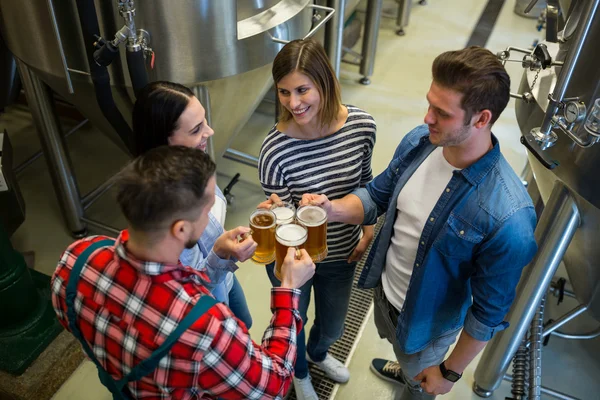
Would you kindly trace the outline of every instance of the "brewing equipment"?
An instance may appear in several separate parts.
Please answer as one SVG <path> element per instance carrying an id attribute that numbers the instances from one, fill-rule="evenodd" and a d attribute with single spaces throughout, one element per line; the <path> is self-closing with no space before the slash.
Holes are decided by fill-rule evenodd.
<path id="1" fill-rule="evenodd" d="M 600 269 L 596 261 L 600 255 L 598 243 L 598 227 L 600 223 L 600 177 L 595 170 L 600 164 L 599 125 L 600 101 L 600 60 L 597 49 L 600 38 L 600 0 L 579 0 L 570 5 L 564 30 L 558 33 L 550 32 L 547 38 L 557 37 L 557 43 L 547 42 L 539 44 L 533 51 L 510 47 L 498 55 L 503 61 L 516 52 L 526 53 L 521 64 L 526 68 L 517 97 L 516 114 L 522 134 L 521 142 L 527 147 L 529 159 L 539 191 L 546 204 L 535 233 L 539 248 L 533 262 L 525 269 L 517 290 L 517 296 L 507 319 L 511 325 L 507 330 L 499 333 L 488 344 L 475 373 L 474 392 L 487 398 L 499 385 L 515 353 L 515 373 L 512 378 L 514 398 L 539 399 L 543 389 L 540 384 L 541 370 L 541 340 L 551 334 L 572 339 L 587 339 L 600 336 L 600 330 L 569 335 L 560 332 L 559 328 L 586 311 L 600 322 Z M 543 326 L 544 299 L 560 261 L 565 264 L 574 296 L 581 304 L 550 324 Z M 528 363 L 528 371 L 523 371 L 523 365 Z M 564 398 L 569 396 L 553 393 Z"/>
<path id="2" fill-rule="evenodd" d="M 17 59 L 29 105 L 32 111 L 63 213 L 70 231 L 77 236 L 86 234 L 86 222 L 111 230 L 111 228 L 85 218 L 83 210 L 109 187 L 109 183 L 83 197 L 79 194 L 47 86 L 73 104 L 81 113 L 125 150 L 133 148 L 129 121 L 136 91 L 147 81 L 169 80 L 190 86 L 209 111 L 209 122 L 219 134 L 215 135 L 210 150 L 217 161 L 225 152 L 234 136 L 246 122 L 272 83 L 270 75 L 271 62 L 286 41 L 309 36 L 332 16 L 334 9 L 313 4 L 313 0 L 175 0 L 171 1 L 155 0 L 134 1 L 130 0 L 34 0 L 23 2 L 0 0 L 0 28 L 7 46 Z"/>

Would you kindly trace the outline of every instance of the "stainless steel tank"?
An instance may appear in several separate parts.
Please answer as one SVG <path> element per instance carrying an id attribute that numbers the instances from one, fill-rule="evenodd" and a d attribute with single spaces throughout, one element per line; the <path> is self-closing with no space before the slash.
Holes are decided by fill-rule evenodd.
<path id="1" fill-rule="evenodd" d="M 585 127 L 586 114 L 589 115 L 595 100 L 600 98 L 600 55 L 597 50 L 600 39 L 600 17 L 596 17 L 590 24 L 586 39 L 578 49 L 578 60 L 572 67 L 568 83 L 561 92 L 561 104 L 555 118 L 562 120 L 562 124 L 569 125 L 572 118 L 576 120 L 570 130 L 583 143 L 578 144 L 556 124 L 552 130 L 557 135 L 554 144 L 539 154 L 559 165 L 552 169 L 545 167 L 532 152 L 527 153 L 534 172 L 535 179 L 543 199 L 547 203 L 556 181 L 562 182 L 570 191 L 582 216 L 581 224 L 574 236 L 564 257 L 565 265 L 573 288 L 580 303 L 589 305 L 589 312 L 600 321 L 600 265 L 596 262 L 600 257 L 598 229 L 600 225 L 600 175 L 595 168 L 600 166 L 600 145 L 596 144 L 596 136 L 590 134 Z M 530 70 L 525 71 L 519 92 L 530 92 L 536 100 L 528 103 L 519 100 L 516 104 L 516 115 L 521 131 L 527 133 L 541 125 L 549 105 L 549 97 L 557 88 L 557 81 L 563 67 L 557 66 L 538 72 Z M 565 30 L 569 30 L 565 42 L 559 45 L 549 43 L 549 52 L 555 62 L 565 62 L 571 48 L 572 56 L 578 43 L 574 43 L 575 33 L 574 27 L 585 21 L 579 12 L 573 15 Z M 583 11 L 587 2 L 581 1 L 579 10 Z M 531 88 L 536 75 L 538 75 L 536 85 Z"/>
<path id="2" fill-rule="evenodd" d="M 569 6 L 569 15 L 564 29 L 558 36 L 558 43 L 543 43 L 531 51 L 511 47 L 499 55 L 502 60 L 513 50 L 524 52 L 523 66 L 527 68 L 520 85 L 520 93 L 512 96 L 521 99 L 516 102 L 516 115 L 522 135 L 521 141 L 528 149 L 528 156 L 545 208 L 536 227 L 536 239 L 539 248 L 534 260 L 525 269 L 518 286 L 515 301 L 507 318 L 511 325 L 508 329 L 497 334 L 487 345 L 475 373 L 474 391 L 480 396 L 488 397 L 497 389 L 514 355 L 513 396 L 523 395 L 527 376 L 521 366 L 529 360 L 529 399 L 539 399 L 544 389 L 541 385 L 541 342 L 543 338 L 554 333 L 569 339 L 587 339 L 599 336 L 600 330 L 566 336 L 557 330 L 586 311 L 600 322 L 600 267 L 597 262 L 600 255 L 599 227 L 600 223 L 600 176 L 595 168 L 600 166 L 600 58 L 598 48 L 600 37 L 600 0 L 578 0 Z M 580 304 L 551 323 L 544 325 L 544 300 L 551 281 L 561 261 L 565 264 L 574 295 Z M 531 330 L 526 333 L 531 322 Z"/>
<path id="3" fill-rule="evenodd" d="M 148 69 L 150 80 L 171 80 L 192 87 L 203 84 L 208 87 L 214 103 L 212 122 L 217 133 L 214 148 L 217 156 L 223 153 L 229 140 L 246 121 L 264 94 L 270 83 L 270 63 L 283 44 L 273 41 L 273 37 L 288 40 L 302 37 L 310 30 L 313 10 L 307 7 L 313 0 L 170 0 L 145 0 L 136 2 L 135 25 L 151 34 L 149 45 L 155 53 L 154 69 Z M 8 46 L 15 56 L 29 66 L 44 82 L 74 105 L 104 132 L 114 133 L 112 128 L 99 112 L 94 96 L 84 46 L 92 45 L 83 41 L 75 0 L 34 0 L 23 2 L 0 0 L 0 28 Z M 124 117 L 128 120 L 134 99 L 124 55 L 125 50 L 121 48 L 121 57 L 109 67 L 115 100 Z M 123 23 L 115 0 L 95 0 L 102 37 L 111 38 Z"/>
<path id="4" fill-rule="evenodd" d="M 25 2 L 0 0 L 0 30 L 7 46 L 17 59 L 30 105 L 65 219 L 70 230 L 76 236 L 86 234 L 86 222 L 110 231 L 114 229 L 85 218 L 83 202 L 88 204 L 108 188 L 108 183 L 82 198 L 79 193 L 59 129 L 44 83 L 72 104 L 102 131 L 123 147 L 123 134 L 115 130 L 100 110 L 91 76 L 87 55 L 93 40 L 84 41 L 78 8 L 84 3 L 96 11 L 100 35 L 106 40 L 118 39 L 117 32 L 128 26 L 137 28 L 129 31 L 147 39 L 147 48 L 145 64 L 149 80 L 168 80 L 178 82 L 191 87 L 211 113 L 209 121 L 217 133 L 211 143 L 211 151 L 218 163 L 231 141 L 253 112 L 272 83 L 270 71 L 272 60 L 286 41 L 304 37 L 312 31 L 315 9 L 319 8 L 321 17 L 315 28 L 331 17 L 332 10 L 324 10 L 313 4 L 313 0 L 146 0 L 140 1 L 120 0 L 32 0 Z M 110 91 L 119 112 L 129 122 L 135 98 L 126 60 L 126 50 L 124 45 L 118 47 L 120 55 L 108 68 L 111 84 Z M 123 14 L 123 3 L 134 9 L 128 21 Z"/>

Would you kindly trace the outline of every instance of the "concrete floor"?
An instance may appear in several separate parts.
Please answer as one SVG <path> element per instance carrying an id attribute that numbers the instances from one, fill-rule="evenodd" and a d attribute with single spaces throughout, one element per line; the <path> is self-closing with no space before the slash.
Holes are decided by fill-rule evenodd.
<path id="1" fill-rule="evenodd" d="M 422 122 L 427 106 L 425 98 L 431 79 L 430 65 L 439 52 L 464 47 L 486 3 L 478 0 L 431 1 L 424 7 L 414 4 L 406 37 L 395 36 L 393 19 L 384 18 L 381 25 L 375 70 L 370 87 L 358 84 L 359 75 L 356 67 L 342 64 L 341 78 L 344 102 L 358 106 L 373 114 L 378 126 L 372 169 L 376 175 L 386 167 L 397 145 L 405 133 Z M 62 251 L 73 240 L 63 222 L 45 162 L 41 157 L 18 177 L 27 207 L 26 221 L 12 238 L 15 249 L 22 251 L 34 250 L 36 254 L 36 269 L 51 275 Z M 582 399 L 598 399 L 600 368 L 600 341 L 568 341 L 554 337 L 544 352 L 544 384 Z M 67 140 L 69 150 L 81 193 L 85 194 L 117 171 L 128 159 L 108 138 L 88 124 Z M 396 390 L 394 386 L 378 379 L 368 369 L 372 357 L 393 358 L 392 346 L 378 337 L 371 316 L 348 364 L 352 375 L 351 381 L 337 389 L 336 399 L 392 399 Z M 227 228 L 246 224 L 250 212 L 264 197 L 257 180 L 256 170 L 223 160 L 218 167 L 218 181 L 222 189 L 236 172 L 241 172 L 243 180 L 234 187 L 235 201 L 228 211 Z M 254 321 L 251 335 L 258 341 L 270 319 L 269 304 L 269 282 L 261 267 L 247 261 L 241 265 L 237 275 L 245 291 Z M 519 17 L 512 12 L 513 0 L 504 5 L 487 47 L 496 52 L 510 45 L 528 47 L 540 35 L 535 29 L 535 21 Z M 13 106 L 0 119 L 0 128 L 7 128 L 14 147 L 17 165 L 40 147 L 30 115 L 25 107 Z M 92 362 L 84 362 L 53 398 L 59 400 L 73 399 L 108 400 L 111 395 L 100 385 Z M 525 150 L 519 143 L 520 132 L 514 115 L 514 101 L 512 101 L 493 129 L 500 141 L 503 154 L 518 174 L 527 160 Z M 273 116 L 255 113 L 232 146 L 257 155 L 264 135 L 273 123 Z M 117 227 L 125 227 L 110 191 L 88 210 L 89 217 Z M 449 399 L 476 399 L 471 390 L 475 360 L 449 394 L 442 397 Z M 507 66 L 513 81 L 513 91 L 517 90 L 522 71 L 518 62 Z M 504 382 L 491 398 L 498 400 L 510 395 L 510 385 Z M 566 311 L 574 304 L 567 301 L 559 307 L 554 307 L 554 312 Z M 385 0 L 385 12 L 394 11 L 394 0 Z M 65 132 L 77 121 L 63 121 Z"/>

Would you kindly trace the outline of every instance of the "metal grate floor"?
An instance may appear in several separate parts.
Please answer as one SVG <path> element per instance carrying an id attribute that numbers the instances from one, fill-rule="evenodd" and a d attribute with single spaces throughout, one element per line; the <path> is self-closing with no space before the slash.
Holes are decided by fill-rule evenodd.
<path id="1" fill-rule="evenodd" d="M 345 330 L 343 336 L 330 347 L 329 353 L 346 365 L 348 365 L 361 331 L 369 316 L 373 297 L 373 293 L 371 289 L 367 290 L 357 288 L 358 280 L 364 267 L 367 256 L 371 248 L 371 244 L 364 255 L 362 260 L 357 264 L 350 300 L 349 307 L 345 322 Z M 327 378 L 322 370 L 314 364 L 309 363 L 309 372 L 311 376 L 313 386 L 320 400 L 327 400 L 332 399 L 335 394 L 337 383 Z M 375 235 L 377 235 L 386 217 L 382 216 L 379 219 L 375 227 Z M 293 387 L 286 398 L 289 400 L 297 400 Z"/>

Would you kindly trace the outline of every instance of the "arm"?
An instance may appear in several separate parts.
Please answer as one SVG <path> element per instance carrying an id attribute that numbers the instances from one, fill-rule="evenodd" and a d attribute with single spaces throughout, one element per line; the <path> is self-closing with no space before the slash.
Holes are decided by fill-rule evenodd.
<path id="1" fill-rule="evenodd" d="M 235 262 L 238 260 L 244 261 L 250 258 L 254 252 L 257 245 L 251 237 L 249 237 L 242 241 L 238 240 L 240 236 L 247 233 L 251 230 L 246 227 L 238 227 L 232 230 L 219 234 L 222 230 L 221 226 L 216 227 L 215 223 L 212 219 L 198 242 L 197 246 L 183 251 L 180 257 L 182 264 L 187 265 L 197 270 L 205 271 L 211 282 L 204 282 L 207 287 L 211 290 L 225 279 L 227 273 L 236 271 L 238 267 Z"/>
<path id="2" fill-rule="evenodd" d="M 260 346 L 252 341 L 246 330 L 240 326 L 229 310 L 224 311 L 224 320 L 216 326 L 212 343 L 202 358 L 204 368 L 200 372 L 198 384 L 201 388 L 216 397 L 226 399 L 234 398 L 269 399 L 284 396 L 291 384 L 297 349 L 296 344 L 296 336 L 302 327 L 302 321 L 298 310 L 300 290 L 296 289 L 300 287 L 313 276 L 315 266 L 305 250 L 301 250 L 301 260 L 295 260 L 295 249 L 289 249 L 282 270 L 282 287 L 271 289 L 271 307 L 273 314 L 270 325 L 265 332 Z"/>
<path id="3" fill-rule="evenodd" d="M 310 194 L 304 194 L 302 198 L 301 204 L 317 204 L 323 207 L 327 212 L 329 221 L 334 222 L 340 222 L 357 225 L 369 225 L 374 224 L 379 216 L 386 212 L 397 181 L 397 177 L 401 174 L 400 167 L 400 156 L 403 146 L 404 140 L 396 150 L 394 157 L 386 169 L 374 179 L 366 185 L 366 188 L 360 188 L 340 199 L 331 201 L 324 195 Z"/>
<path id="4" fill-rule="evenodd" d="M 487 342 L 475 339 L 463 330 L 455 347 L 450 356 L 444 362 L 446 368 L 455 372 L 462 374 L 471 361 L 478 355 L 485 346 Z M 435 365 L 425 369 L 413 379 L 421 382 L 421 386 L 425 392 L 435 395 L 444 394 L 448 393 L 452 388 L 454 383 L 444 378 L 441 372 L 439 365 Z"/>
<path id="5" fill-rule="evenodd" d="M 461 373 L 485 346 L 495 333 L 504 329 L 508 326 L 503 320 L 514 300 L 516 287 L 519 281 L 523 267 L 531 261 L 537 248 L 534 238 L 535 214 L 532 208 L 524 208 L 514 213 L 495 233 L 483 243 L 475 256 L 475 274 L 470 278 L 473 295 L 473 304 L 467 313 L 463 331 L 455 348 L 445 362 L 446 368 Z M 444 394 L 451 390 L 453 383 L 443 378 L 438 366 L 432 366 L 420 373 L 414 380 L 423 380 L 421 385 L 429 394 Z"/>

